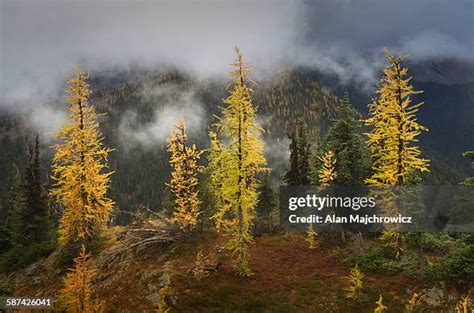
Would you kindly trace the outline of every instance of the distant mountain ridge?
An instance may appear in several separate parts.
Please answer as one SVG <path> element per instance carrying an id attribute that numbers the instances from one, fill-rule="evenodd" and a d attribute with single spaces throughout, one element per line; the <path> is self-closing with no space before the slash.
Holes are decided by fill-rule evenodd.
<path id="1" fill-rule="evenodd" d="M 425 152 L 444 160 L 466 171 L 470 170 L 469 162 L 462 157 L 462 152 L 474 149 L 474 63 L 448 59 L 432 59 L 407 63 L 409 70 L 408 74 L 413 77 L 412 82 L 416 89 L 424 92 L 413 101 L 421 101 L 425 103 L 420 109 L 418 114 L 420 123 L 426 126 L 431 130 L 420 137 L 420 144 Z M 372 101 L 376 88 L 375 83 L 371 90 L 365 90 L 361 87 L 359 82 L 353 81 L 343 84 L 336 76 L 323 73 L 313 69 L 303 69 L 307 75 L 333 91 L 336 95 L 340 95 L 347 91 L 351 97 L 351 102 L 356 109 L 364 115 L 368 113 L 367 105 Z"/>
<path id="2" fill-rule="evenodd" d="M 414 62 L 408 62 L 408 66 L 413 74 L 417 81 L 443 84 L 448 85 L 453 85 L 474 82 L 474 62 L 464 61 L 451 58 L 440 58 L 436 59 L 432 58 L 432 59 Z"/>
<path id="3" fill-rule="evenodd" d="M 190 127 L 190 140 L 203 150 L 208 147 L 208 133 L 214 115 L 218 115 L 223 99 L 227 96 L 226 81 L 213 79 L 199 80 L 175 69 L 164 72 L 150 71 L 92 73 L 90 82 L 93 93 L 91 100 L 99 113 L 107 113 L 100 121 L 106 144 L 115 149 L 110 158 L 111 169 L 115 171 L 112 181 L 112 195 L 120 210 L 134 210 L 141 205 L 156 209 L 160 208 L 166 192 L 165 182 L 169 180 L 169 168 L 165 140 L 168 135 L 170 126 L 177 115 L 187 111 Z M 349 90 L 353 106 L 361 112 L 365 112 L 371 96 L 357 89 L 355 85 L 341 86 L 309 69 L 281 71 L 269 81 L 257 82 L 254 86 L 254 102 L 258 107 L 258 118 L 265 131 L 264 137 L 267 157 L 275 178 L 279 180 L 287 165 L 288 143 L 287 133 L 291 131 L 299 120 L 304 120 L 309 127 L 314 147 L 318 136 L 324 137 L 338 113 L 339 95 Z M 436 166 L 447 172 L 455 168 L 468 168 L 468 162 L 462 158 L 461 153 L 474 147 L 472 132 L 474 128 L 474 83 L 446 84 L 414 81 L 415 87 L 425 92 L 418 99 L 425 102 L 419 113 L 420 122 L 429 128 L 430 132 L 422 136 L 420 141 L 424 154 L 431 158 L 436 158 Z M 26 157 L 26 142 L 28 134 L 33 130 L 20 118 L 9 113 L 1 116 L 0 139 L 0 172 L 6 173 L 0 185 L 1 204 L 4 203 L 15 165 L 22 167 Z M 50 159 L 54 151 L 43 144 L 43 161 L 45 172 L 49 170 Z M 164 120 L 170 125 L 162 125 Z M 142 141 L 151 141 L 145 145 Z"/>

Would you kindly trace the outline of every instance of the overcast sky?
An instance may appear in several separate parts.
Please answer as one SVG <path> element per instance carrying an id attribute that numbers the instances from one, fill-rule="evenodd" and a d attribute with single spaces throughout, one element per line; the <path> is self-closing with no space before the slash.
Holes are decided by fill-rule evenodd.
<path id="1" fill-rule="evenodd" d="M 145 66 L 168 64 L 179 66 L 202 76 L 224 76 L 234 56 L 233 48 L 237 45 L 243 50 L 244 57 L 255 66 L 256 74 L 270 73 L 276 69 L 292 65 L 316 66 L 344 77 L 350 76 L 366 80 L 372 79 L 376 69 L 383 65 L 378 57 L 381 47 L 387 46 L 397 52 L 408 54 L 413 60 L 431 57 L 452 57 L 469 61 L 474 61 L 474 0 L 359 0 L 269 1 L 178 0 L 168 1 L 134 1 L 96 0 L 92 1 L 0 0 L 1 19 L 0 66 L 0 107 L 30 109 L 32 105 L 45 102 L 61 94 L 66 75 L 78 63 L 90 71 L 116 65 L 127 67 L 134 63 Z"/>
<path id="2" fill-rule="evenodd" d="M 336 41 L 340 41 L 359 51 L 370 50 L 385 45 L 406 48 L 405 52 L 417 57 L 422 57 L 428 55 L 446 55 L 464 58 L 473 58 L 474 14 L 474 0 L 468 0 L 321 0 L 319 1 L 307 1 L 306 8 L 308 8 L 305 14 L 307 22 L 305 41 L 312 43 L 330 44 Z"/>

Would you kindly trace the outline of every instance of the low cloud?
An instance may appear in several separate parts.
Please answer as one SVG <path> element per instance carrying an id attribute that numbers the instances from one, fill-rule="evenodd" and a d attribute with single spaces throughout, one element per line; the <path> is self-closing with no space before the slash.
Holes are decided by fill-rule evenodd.
<path id="1" fill-rule="evenodd" d="M 457 59 L 467 61 L 472 60 L 473 47 L 470 48 L 456 38 L 445 34 L 441 32 L 432 30 L 424 30 L 423 32 L 410 36 L 405 36 L 398 47 L 393 48 L 397 53 L 404 54 L 409 54 L 410 58 L 414 60 L 422 60 L 428 58 L 432 58 L 439 59 L 448 56 Z"/>
<path id="2" fill-rule="evenodd" d="M 282 68 L 294 66 L 307 66 L 335 76 L 342 84 L 356 82 L 364 89 L 370 89 L 385 63 L 380 48 L 387 46 L 397 53 L 408 54 L 413 59 L 452 57 L 472 62 L 474 57 L 472 31 L 474 2 L 470 0 L 449 1 L 439 0 L 415 0 L 385 1 L 374 0 L 264 1 L 240 1 L 236 2 L 207 0 L 169 1 L 128 1 L 0 0 L 0 109 L 23 114 L 36 127 L 48 133 L 54 130 L 64 115 L 54 103 L 62 101 L 66 78 L 78 64 L 91 73 L 118 66 L 125 70 L 140 67 L 153 70 L 162 66 L 178 67 L 200 78 L 219 77 L 224 78 L 235 55 L 233 50 L 236 45 L 242 49 L 245 59 L 254 66 L 256 79 L 268 78 Z M 155 131 L 144 129 L 136 138 L 155 138 Z M 182 108 L 174 113 L 171 107 L 164 110 L 165 115 L 175 117 L 187 110 Z M 137 139 L 144 142 L 148 139 Z"/>
<path id="3" fill-rule="evenodd" d="M 151 101 L 156 103 L 156 108 L 153 113 L 153 117 L 147 122 L 142 122 L 142 113 L 134 111 L 129 111 L 124 114 L 119 126 L 119 135 L 122 143 L 125 148 L 132 148 L 138 145 L 144 148 L 148 148 L 165 143 L 171 132 L 173 126 L 179 117 L 185 118 L 187 134 L 195 135 L 203 130 L 203 125 L 205 117 L 205 111 L 202 104 L 196 96 L 193 90 L 189 90 L 181 91 L 179 86 L 170 84 L 152 88 L 146 85 L 141 95 L 145 101 Z"/>
<path id="4" fill-rule="evenodd" d="M 32 127 L 42 134 L 45 142 L 49 143 L 53 141 L 54 135 L 59 129 L 61 125 L 66 118 L 66 112 L 57 108 L 50 106 L 44 106 L 40 107 L 33 107 L 28 118 L 31 123 Z"/>
<path id="5" fill-rule="evenodd" d="M 313 46 L 306 49 L 302 49 L 299 56 L 296 60 L 294 65 L 299 66 L 314 68 L 326 75 L 330 75 L 337 79 L 339 83 L 343 85 L 350 84 L 355 84 L 363 90 L 368 91 L 372 88 L 374 82 L 377 78 L 385 64 L 385 60 L 383 56 L 382 49 L 377 49 L 368 53 L 362 53 L 349 46 L 345 43 L 339 42 L 334 42 L 331 46 L 321 47 Z"/>

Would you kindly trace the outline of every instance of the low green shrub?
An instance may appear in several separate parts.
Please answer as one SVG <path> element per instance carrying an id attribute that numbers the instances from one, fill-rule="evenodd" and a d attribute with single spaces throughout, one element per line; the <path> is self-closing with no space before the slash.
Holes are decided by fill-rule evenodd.
<path id="1" fill-rule="evenodd" d="M 0 255 L 0 272 L 9 272 L 17 270 L 24 268 L 29 265 L 36 261 L 40 258 L 48 255 L 55 249 L 56 245 L 56 240 L 50 240 L 43 242 L 34 244 L 26 247 L 20 246 L 15 246 L 4 253 Z"/>
<path id="2" fill-rule="evenodd" d="M 449 284 L 468 289 L 474 285 L 474 242 L 473 244 L 469 238 L 462 246 L 457 248 L 439 261 L 428 268 L 425 278 L 429 281 L 434 282 L 443 281 Z"/>

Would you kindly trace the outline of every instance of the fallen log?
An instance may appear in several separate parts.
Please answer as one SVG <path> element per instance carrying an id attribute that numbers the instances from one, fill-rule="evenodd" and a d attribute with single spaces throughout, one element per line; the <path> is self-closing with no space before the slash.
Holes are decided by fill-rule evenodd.
<path id="1" fill-rule="evenodd" d="M 167 230 L 159 229 L 155 229 L 147 228 L 149 229 L 137 228 L 132 228 L 124 230 L 126 231 L 124 232 L 128 233 L 154 233 L 165 234 L 170 232 Z"/>
<path id="2" fill-rule="evenodd" d="M 149 237 L 133 243 L 122 248 L 116 251 L 110 255 L 109 260 L 111 262 L 118 256 L 127 251 L 134 248 L 146 246 L 151 244 L 164 243 L 170 243 L 176 241 L 176 238 L 173 237 L 169 235 L 165 236 L 161 235 L 163 236 L 157 236 Z"/>

